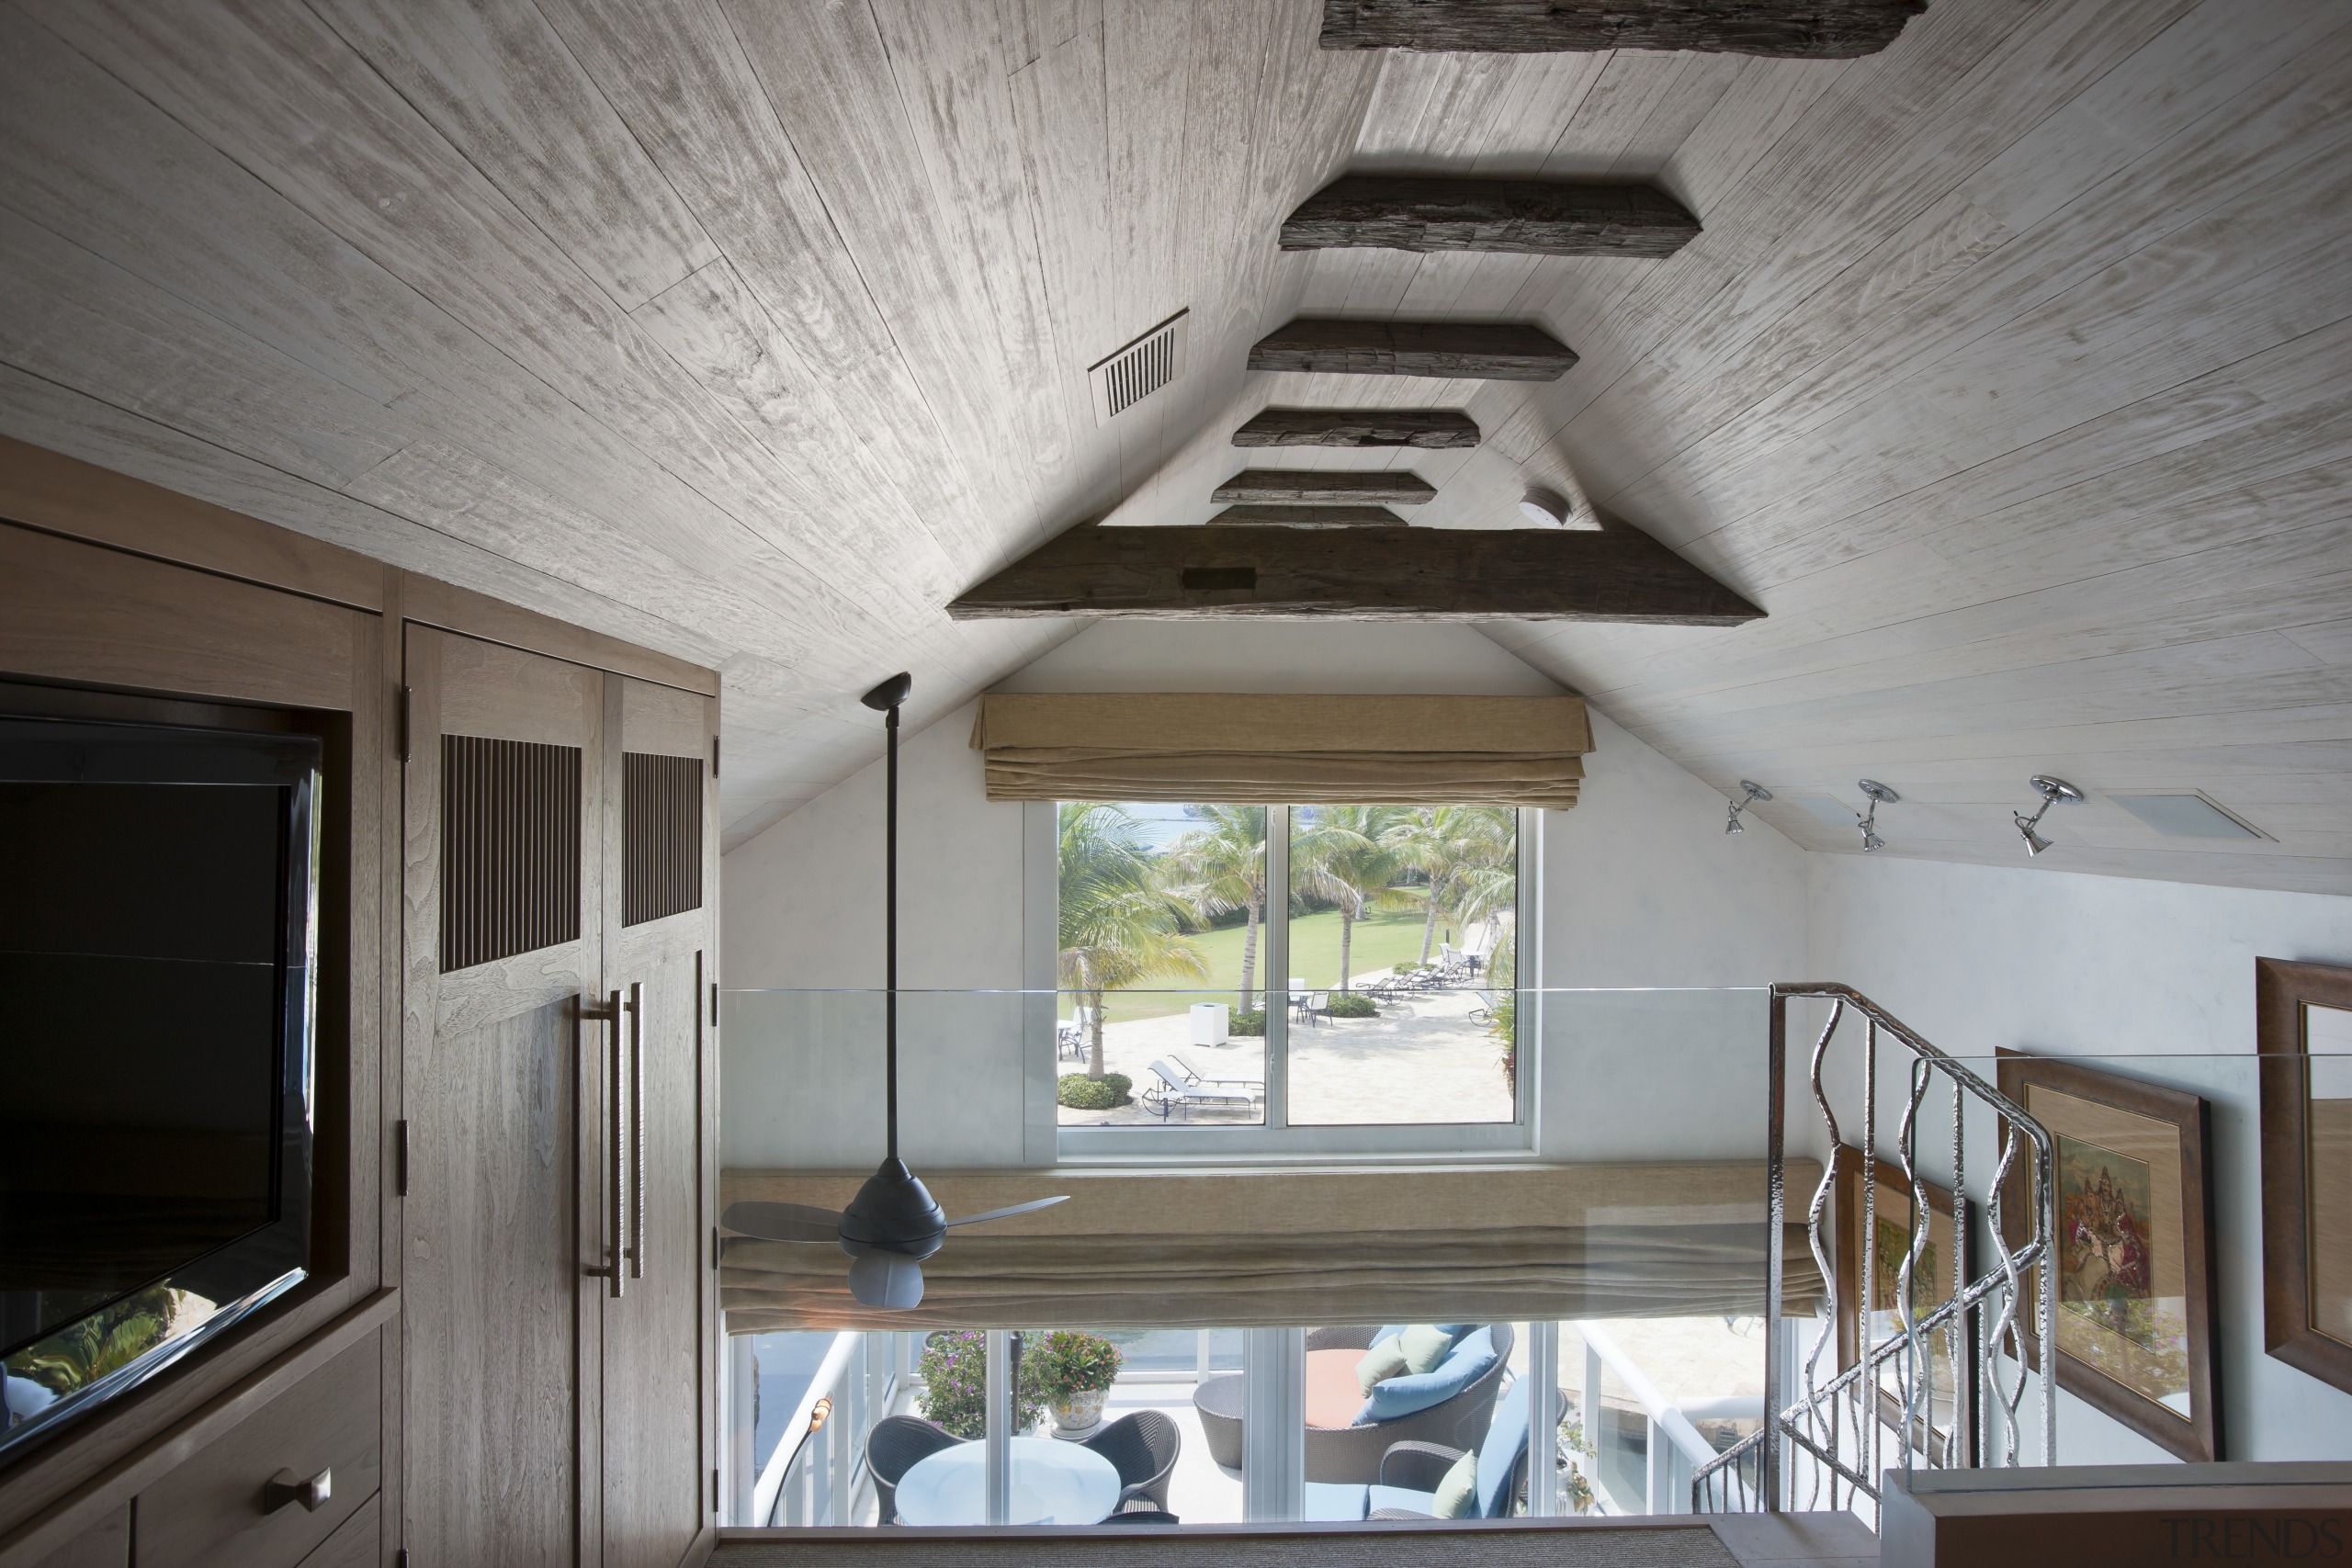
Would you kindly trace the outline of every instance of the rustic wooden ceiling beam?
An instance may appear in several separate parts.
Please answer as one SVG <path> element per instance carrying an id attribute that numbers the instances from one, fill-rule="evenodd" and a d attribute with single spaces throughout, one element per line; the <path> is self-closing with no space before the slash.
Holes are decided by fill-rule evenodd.
<path id="1" fill-rule="evenodd" d="M 1271 408 L 1258 413 L 1236 431 L 1232 445 L 1240 447 L 1315 446 L 1349 447 L 1406 446 L 1427 449 L 1471 448 L 1478 446 L 1482 433 L 1468 414 L 1455 410 L 1318 410 Z"/>
<path id="2" fill-rule="evenodd" d="M 1639 531 L 1614 523 L 1601 532 L 1413 528 L 1351 531 L 1251 526 L 1106 526 L 1090 523 L 1072 528 L 965 592 L 946 607 L 956 619 L 1068 615 L 1187 618 L 1242 615 L 1433 620 L 1514 618 L 1692 626 L 1734 626 L 1764 613 Z"/>
<path id="3" fill-rule="evenodd" d="M 1415 473 L 1400 471 L 1356 471 L 1267 469 L 1250 468 L 1235 475 L 1216 488 L 1211 499 L 1218 502 L 1389 502 L 1418 505 L 1435 498 L 1436 488 Z"/>
<path id="4" fill-rule="evenodd" d="M 1558 52 L 1624 50 L 1715 52 L 1781 58 L 1843 59 L 1875 53 L 1890 45 L 1910 18 L 1925 10 L 1926 0 L 1325 0 L 1319 44 L 1325 50 L 1400 49 L 1425 51 Z"/>
<path id="5" fill-rule="evenodd" d="M 1680 249 L 1702 231 L 1698 220 L 1668 195 L 1650 186 L 1415 176 L 1355 176 L 1341 177 L 1306 199 L 1284 220 L 1278 241 L 1282 249 L 1374 248 L 1411 252 L 1485 252 L 1578 257 L 1664 257 Z"/>
<path id="6" fill-rule="evenodd" d="M 1247 367 L 1253 370 L 1532 381 L 1555 381 L 1577 363 L 1576 352 L 1539 328 L 1515 324 L 1442 321 L 1407 322 L 1298 318 L 1252 345 Z"/>
<path id="7" fill-rule="evenodd" d="M 1208 518 L 1208 526 L 1252 526 L 1321 529 L 1350 528 L 1401 528 L 1408 525 L 1396 513 L 1379 505 L 1327 505 L 1283 503 L 1255 503 L 1230 506 Z"/>

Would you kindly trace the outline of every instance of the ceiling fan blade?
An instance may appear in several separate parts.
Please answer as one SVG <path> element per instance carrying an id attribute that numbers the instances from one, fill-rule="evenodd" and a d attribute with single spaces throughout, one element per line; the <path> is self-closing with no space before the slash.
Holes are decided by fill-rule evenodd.
<path id="1" fill-rule="evenodd" d="M 904 1311 L 919 1304 L 923 1295 L 923 1279 L 919 1262 L 902 1254 L 876 1249 L 854 1258 L 848 1275 L 852 1297 L 864 1306 Z"/>
<path id="2" fill-rule="evenodd" d="M 960 1218 L 946 1221 L 945 1224 L 950 1228 L 986 1223 L 1042 1209 L 1068 1201 L 1068 1194 L 1042 1199 Z"/>
<path id="3" fill-rule="evenodd" d="M 721 1214 L 722 1226 L 751 1236 L 775 1241 L 814 1243 L 837 1243 L 842 1215 L 837 1212 L 797 1203 L 764 1201 L 740 1201 L 729 1205 Z"/>

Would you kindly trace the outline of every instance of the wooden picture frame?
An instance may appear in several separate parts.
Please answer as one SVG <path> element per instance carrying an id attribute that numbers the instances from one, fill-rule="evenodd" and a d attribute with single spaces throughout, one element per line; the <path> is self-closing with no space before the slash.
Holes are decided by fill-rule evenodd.
<path id="1" fill-rule="evenodd" d="M 2312 1008 L 2345 1014 L 2325 1031 L 2352 1047 L 2352 968 L 2256 958 L 2256 973 L 2265 1340 L 2267 1353 L 2345 1392 L 2352 1392 L 2352 1083 L 2321 1082 L 2312 1049 Z M 2330 1054 L 2326 1077 L 2352 1080 L 2352 1059 Z"/>
<path id="2" fill-rule="evenodd" d="M 2218 1301 L 2207 1101 L 2193 1093 L 2133 1080 L 2073 1062 L 2000 1050 L 1996 1072 L 2002 1093 L 2041 1122 L 2056 1144 L 2060 1272 L 2058 1380 L 2060 1386 L 2184 1461 L 2212 1463 L 2224 1458 L 2219 1391 Z M 2004 1195 L 2004 1238 L 2014 1248 L 2031 1234 L 2026 1155 L 2021 1151 Z M 2039 1369 L 2037 1297 L 2030 1294 L 2018 1315 L 2028 1365 Z"/>
<path id="3" fill-rule="evenodd" d="M 1864 1158 L 1860 1149 L 1841 1145 L 1836 1151 L 1834 1199 L 1838 1367 L 1841 1372 L 1856 1364 L 1861 1342 L 1860 1314 L 1864 1252 Z M 1883 1332 L 1900 1326 L 1886 1309 L 1894 1301 L 1901 1257 L 1915 1235 L 1914 1195 L 1899 1164 L 1881 1156 L 1868 1162 L 1878 1190 L 1870 1215 L 1880 1231 L 1872 1315 L 1890 1319 Z M 1915 1279 L 1914 1298 L 1929 1311 L 1951 1299 L 1953 1289 L 1952 1258 L 1956 1250 L 1962 1279 L 1973 1276 L 1971 1237 L 1956 1225 L 1954 1199 L 1951 1190 L 1922 1180 L 1928 1211 L 1929 1247 L 1920 1261 L 1924 1278 Z M 1976 1381 L 1975 1347 L 1963 1323 L 1958 1368 L 1947 1369 L 1939 1358 L 1933 1377 L 1928 1437 L 1942 1445 L 1956 1429 L 1964 1447 L 1971 1441 L 1974 1424 L 1971 1394 Z M 1881 1421 L 1899 1431 L 1905 1416 L 1901 1401 L 1882 1385 L 1877 1402 Z M 1930 1353 L 1939 1357 L 1943 1340 L 1939 1334 Z"/>

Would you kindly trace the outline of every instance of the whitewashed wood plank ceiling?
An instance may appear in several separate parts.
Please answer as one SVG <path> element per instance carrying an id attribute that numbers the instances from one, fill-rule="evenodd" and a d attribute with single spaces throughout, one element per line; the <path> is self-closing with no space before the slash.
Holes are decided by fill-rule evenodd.
<path id="1" fill-rule="evenodd" d="M 1781 796 L 1758 813 L 1810 848 L 1851 852 L 1860 840 L 1798 805 L 1882 777 L 1905 795 L 1880 818 L 1893 854 L 2021 863 L 2008 815 L 2044 771 L 2092 792 L 2048 820 L 2063 869 L 2346 893 L 2352 870 L 2352 9 L 2332 0 L 1936 0 L 1883 54 L 1834 62 L 1669 54 L 1427 55 L 1317 51 L 1318 0 L 21 0 L 0 6 L 0 430 L 722 669 L 728 681 L 726 815 L 734 843 L 874 754 L 860 690 L 910 667 L 920 724 L 1036 656 L 1074 625 L 947 621 L 951 596 L 1076 520 L 1197 524 L 1216 483 L 1249 465 L 1411 469 L 1440 488 L 1415 523 L 1498 527 L 1531 482 L 1653 534 L 1770 612 L 1731 630 L 1512 624 L 1487 632 L 1714 784 L 1755 777 Z M 1281 217 L 1342 171 L 1656 180 L 1702 220 L 1701 237 L 1663 261 L 1276 249 Z M 1299 313 L 1532 321 L 1583 356 L 1557 383 L 1441 382 L 1245 372 L 1247 344 Z M 1264 406 L 1463 407 L 1487 433 L 1476 450 L 1242 452 L 1230 432 Z M 1106 426 L 1095 423 L 1085 367 L 1180 310 L 1191 312 L 1188 374 Z M 2163 839 L 2104 799 L 2109 791 L 2202 789 L 2270 836 L 2233 841 Z"/>

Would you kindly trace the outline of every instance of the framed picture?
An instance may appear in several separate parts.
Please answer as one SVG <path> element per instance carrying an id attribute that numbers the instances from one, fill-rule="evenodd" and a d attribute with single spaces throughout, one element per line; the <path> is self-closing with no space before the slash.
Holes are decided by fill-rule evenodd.
<path id="1" fill-rule="evenodd" d="M 2056 1145 L 2059 1385 L 2187 1461 L 2216 1461 L 2223 1456 L 2217 1381 L 2217 1271 L 2214 1264 L 2207 1101 L 2193 1094 L 2132 1080 L 2075 1064 L 2003 1050 L 1997 1064 L 1999 1089 L 2047 1129 Z M 2019 1156 L 2004 1202 L 2004 1224 L 2013 1247 L 2030 1233 L 2025 1156 Z M 2040 1366 L 2039 1325 L 2030 1299 L 2020 1315 L 2029 1365 Z"/>
<path id="2" fill-rule="evenodd" d="M 1871 1190 L 1864 1190 L 1864 1157 L 1859 1149 L 1841 1145 L 1837 1152 L 1835 1201 L 1838 1367 L 1853 1367 L 1862 1346 L 1905 1337 L 1907 1325 L 1899 1289 L 1902 1265 L 1917 1234 L 1916 1197 L 1898 1163 L 1881 1157 L 1870 1161 Z M 1973 1349 L 1964 1323 L 1953 1333 L 1936 1332 L 1922 1342 L 1930 1362 L 1930 1408 L 1921 1441 L 1937 1447 L 1967 1439 L 1973 1427 L 1966 1398 L 1973 1384 Z M 1928 1242 L 1914 1269 L 1912 1310 L 1924 1316 L 1952 1299 L 1956 1262 L 1964 1279 L 1971 1264 L 1966 1235 L 1955 1234 L 1953 1196 L 1948 1189 L 1922 1181 L 1928 1206 Z M 1881 1420 L 1899 1430 L 1905 1416 L 1896 1364 L 1883 1365 L 1877 1401 Z M 1867 1341 L 1861 1330 L 1861 1286 L 1866 1260 L 1873 1280 Z M 1962 1464 L 1970 1461 L 1955 1451 L 1942 1462 Z"/>
<path id="3" fill-rule="evenodd" d="M 2264 1238 L 2265 1337 L 2267 1353 L 2346 1392 L 2352 1392 L 2352 968 L 2256 959 L 2256 1004 L 2260 1111 L 2260 1175 Z"/>

